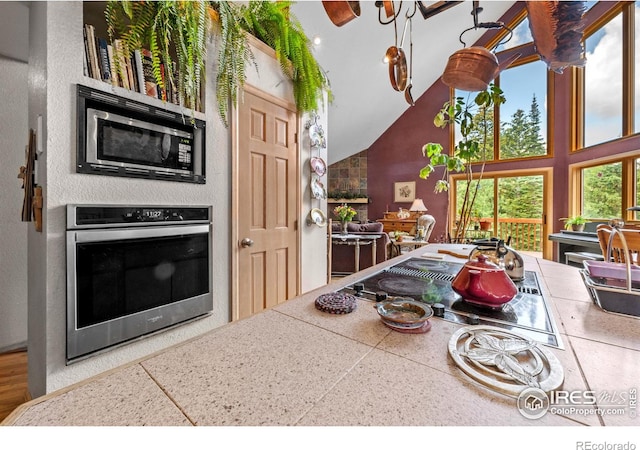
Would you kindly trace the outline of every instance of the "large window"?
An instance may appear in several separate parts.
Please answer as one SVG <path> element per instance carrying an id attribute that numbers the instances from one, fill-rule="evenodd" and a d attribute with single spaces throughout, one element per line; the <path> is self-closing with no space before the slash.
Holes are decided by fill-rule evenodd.
<path id="1" fill-rule="evenodd" d="M 584 148 L 630 135 L 640 131 L 640 63 L 640 1 L 631 3 L 621 4 L 619 9 L 614 10 L 615 15 L 606 15 L 603 20 L 595 23 L 585 33 L 586 66 L 581 70 L 582 82 L 581 96 L 582 102 L 581 133 L 578 133 L 578 148 Z"/>
<path id="2" fill-rule="evenodd" d="M 547 69 L 545 64 L 539 60 L 517 66 L 504 71 L 496 82 L 504 92 L 507 102 L 487 112 L 486 119 L 488 136 L 485 156 L 487 161 L 546 156 L 548 152 L 547 145 Z M 470 138 L 483 142 L 484 122 L 480 110 L 473 111 L 478 128 L 470 134 Z M 455 90 L 455 97 L 462 98 L 465 103 L 473 102 L 476 93 L 472 93 Z M 459 142 L 461 138 L 460 131 L 455 129 L 455 141 Z M 495 116 L 500 117 L 500 126 L 497 130 L 495 126 Z M 497 143 L 498 152 L 494 151 Z"/>
<path id="3" fill-rule="evenodd" d="M 501 88 L 507 101 L 487 113 L 486 119 L 489 136 L 486 147 L 486 161 L 495 161 L 547 156 L 550 152 L 547 143 L 548 118 L 547 107 L 554 100 L 549 98 L 548 89 L 548 72 L 546 64 L 534 56 L 529 55 L 521 61 L 517 59 L 513 66 L 501 72 L 494 82 Z M 523 50 L 512 50 L 512 52 L 530 53 L 529 47 L 533 45 L 527 17 L 513 28 L 513 36 L 507 42 L 501 41 L 496 48 L 497 56 L 500 61 L 500 52 L 518 46 Z M 471 137 L 482 142 L 483 124 L 479 111 L 475 111 L 475 121 L 479 125 Z M 454 96 L 463 99 L 465 103 L 473 102 L 476 93 L 455 90 Z M 456 128 L 454 138 L 458 143 L 462 137 Z M 498 117 L 500 126 L 494 126 Z"/>
<path id="4" fill-rule="evenodd" d="M 582 210 L 582 214 L 588 218 L 595 219 L 607 219 L 617 217 L 621 217 L 622 211 L 622 162 L 615 162 L 582 169 Z"/>
<path id="5" fill-rule="evenodd" d="M 472 221 L 465 233 L 465 237 L 470 240 L 492 236 L 497 236 L 505 241 L 510 239 L 515 249 L 539 252 L 543 250 L 544 244 L 543 235 L 545 208 L 545 177 L 550 176 L 550 171 L 534 172 L 521 172 L 506 172 L 486 174 L 480 183 L 475 179 L 471 182 L 471 191 L 477 190 L 472 216 Z M 467 187 L 467 181 L 459 176 L 454 176 L 455 202 L 455 209 L 456 213 L 454 221 L 459 217 L 461 207 Z M 479 224 L 484 221 L 491 222 L 490 230 L 483 231 Z"/>
<path id="6" fill-rule="evenodd" d="M 547 119 L 546 108 L 547 100 L 547 67 L 542 61 L 535 61 L 506 70 L 500 75 L 499 84 L 508 101 L 500 107 L 499 159 L 503 160 L 507 159 L 543 156 L 547 154 L 546 138 L 547 134 Z"/>
<path id="7" fill-rule="evenodd" d="M 640 1 L 636 1 L 634 11 L 634 48 L 635 52 L 634 59 L 634 75 L 635 83 L 634 87 L 635 91 L 634 112 L 634 132 L 640 132 Z"/>
<path id="8" fill-rule="evenodd" d="M 627 209 L 640 203 L 640 159 L 636 156 L 629 157 L 597 163 L 586 163 L 573 168 L 573 177 L 578 180 L 577 184 L 580 188 L 575 200 L 578 204 L 575 211 L 592 220 L 601 220 L 605 221 L 614 218 L 622 218 L 626 220 L 637 220 L 639 215 Z"/>
<path id="9" fill-rule="evenodd" d="M 640 206 L 640 157 L 635 162 L 634 174 L 635 176 L 635 197 L 634 206 Z M 633 215 L 633 220 L 638 220 L 640 217 L 640 212 L 635 211 Z"/>
<path id="10" fill-rule="evenodd" d="M 622 13 L 618 15 L 589 37 L 585 42 L 587 64 L 584 69 L 584 146 L 587 147 L 614 139 L 622 137 L 622 99 L 623 93 L 622 80 L 622 59 Z"/>

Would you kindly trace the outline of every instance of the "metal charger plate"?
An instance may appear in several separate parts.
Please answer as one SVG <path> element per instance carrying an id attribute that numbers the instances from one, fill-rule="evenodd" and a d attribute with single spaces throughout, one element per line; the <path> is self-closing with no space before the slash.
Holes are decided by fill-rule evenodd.
<path id="1" fill-rule="evenodd" d="M 509 396 L 516 397 L 526 389 L 533 387 L 538 388 L 548 393 L 562 386 L 564 379 L 564 370 L 558 358 L 550 351 L 540 346 L 532 339 L 497 327 L 487 326 L 466 326 L 456 331 L 449 340 L 448 349 L 450 355 L 458 367 L 470 377 L 481 384 L 493 390 Z"/>

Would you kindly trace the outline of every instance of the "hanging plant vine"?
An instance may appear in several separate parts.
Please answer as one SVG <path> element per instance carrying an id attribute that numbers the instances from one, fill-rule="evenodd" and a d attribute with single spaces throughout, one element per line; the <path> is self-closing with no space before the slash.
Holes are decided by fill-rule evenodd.
<path id="1" fill-rule="evenodd" d="M 164 75 L 177 86 L 181 105 L 194 109 L 200 109 L 200 88 L 204 75 L 208 31 L 210 26 L 210 15 L 207 2 L 201 1 L 180 1 L 170 0 L 148 1 L 110 0 L 105 11 L 106 22 L 110 40 L 121 39 L 127 57 L 130 57 L 133 51 L 147 46 L 152 54 L 153 71 L 156 82 L 163 90 L 166 86 Z M 172 68 L 174 61 L 171 51 L 172 45 L 176 55 L 177 76 L 175 80 L 173 70 L 168 70 L 163 74 L 162 64 Z M 122 69 L 116 61 L 117 71 L 122 74 Z"/>
<path id="2" fill-rule="evenodd" d="M 311 43 L 299 22 L 290 10 L 291 1 L 268 1 L 250 0 L 247 4 L 227 1 L 187 1 L 167 0 L 151 1 L 109 0 L 105 13 L 110 40 L 121 39 L 128 57 L 134 50 L 148 46 L 153 54 L 153 66 L 154 76 L 159 86 L 165 87 L 161 66 L 162 62 L 169 67 L 173 65 L 172 49 L 176 56 L 177 80 L 171 70 L 165 75 L 177 86 L 182 105 L 190 108 L 199 109 L 201 96 L 199 87 L 204 80 L 207 43 L 212 33 L 216 37 L 218 46 L 217 60 L 212 62 L 216 73 L 216 98 L 221 119 L 228 126 L 228 106 L 237 104 L 237 97 L 245 82 L 247 65 L 253 64 L 257 68 L 247 37 L 248 32 L 275 50 L 282 71 L 292 82 L 296 106 L 301 113 L 317 110 L 319 101 L 326 91 L 331 102 L 332 96 L 328 79 L 311 52 Z"/>

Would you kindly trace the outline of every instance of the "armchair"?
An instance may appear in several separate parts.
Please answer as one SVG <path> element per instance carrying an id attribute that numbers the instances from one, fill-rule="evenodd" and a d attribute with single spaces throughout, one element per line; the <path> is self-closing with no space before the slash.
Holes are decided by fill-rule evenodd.
<path id="1" fill-rule="evenodd" d="M 433 216 L 428 214 L 424 214 L 417 219 L 417 227 L 424 227 L 425 231 L 423 240 L 428 241 L 430 236 L 432 233 L 435 226 L 436 221 Z"/>

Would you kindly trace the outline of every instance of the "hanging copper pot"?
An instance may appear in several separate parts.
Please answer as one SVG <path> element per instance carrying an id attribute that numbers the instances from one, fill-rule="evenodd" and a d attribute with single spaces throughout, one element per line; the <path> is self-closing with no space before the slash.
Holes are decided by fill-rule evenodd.
<path id="1" fill-rule="evenodd" d="M 407 61 L 405 53 L 402 47 L 404 43 L 404 37 L 406 34 L 408 20 L 405 24 L 402 40 L 399 47 L 397 43 L 397 34 L 396 21 L 394 18 L 394 26 L 396 33 L 396 44 L 388 48 L 385 56 L 388 62 L 389 70 L 389 76 L 391 84 L 394 90 L 399 91 L 404 91 L 407 83 Z"/>
<path id="2" fill-rule="evenodd" d="M 360 16 L 361 13 L 359 1 L 322 1 L 324 8 L 332 23 L 339 27 Z"/>
<path id="3" fill-rule="evenodd" d="M 389 76 L 392 87 L 397 91 L 402 91 L 406 88 L 407 80 L 407 62 L 405 52 L 399 47 L 392 46 L 387 51 L 386 55 L 389 60 Z"/>
<path id="4" fill-rule="evenodd" d="M 447 85 L 453 88 L 466 91 L 481 91 L 487 89 L 488 85 L 499 75 L 500 71 L 506 68 L 518 58 L 521 54 L 514 54 L 499 65 L 496 55 L 481 45 L 460 49 L 450 56 L 446 67 L 442 76 L 442 81 Z"/>

